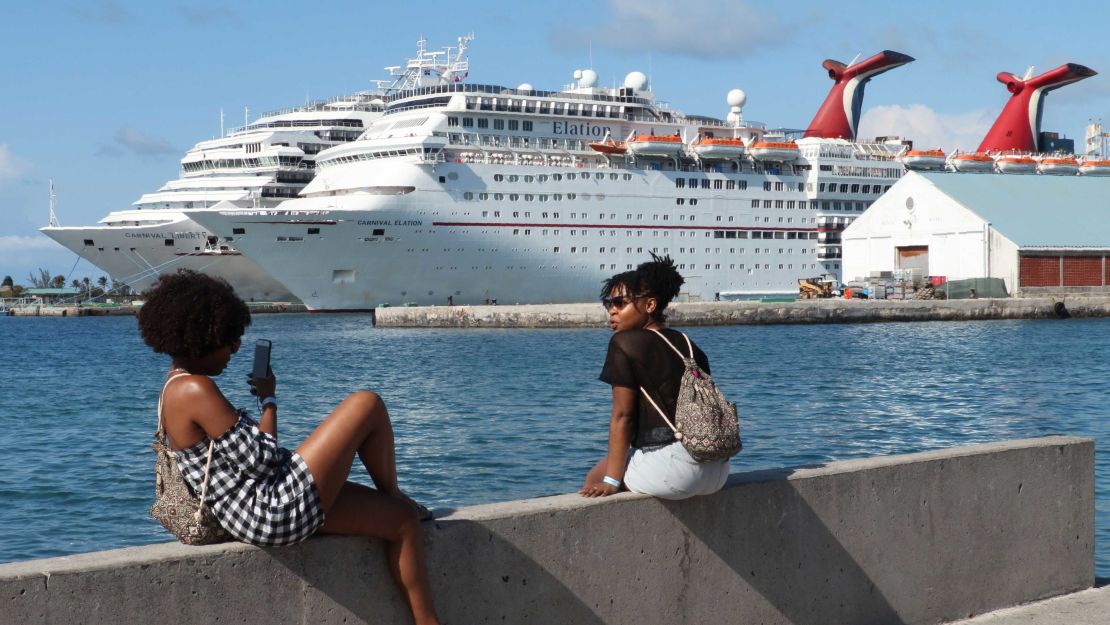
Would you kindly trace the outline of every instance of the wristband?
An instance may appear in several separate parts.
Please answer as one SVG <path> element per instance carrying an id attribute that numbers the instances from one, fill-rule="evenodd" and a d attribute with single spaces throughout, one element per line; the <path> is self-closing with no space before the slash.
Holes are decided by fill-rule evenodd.
<path id="1" fill-rule="evenodd" d="M 273 405 L 276 409 L 277 405 L 277 401 L 274 396 L 270 396 L 265 398 L 261 401 L 261 405 L 263 409 L 269 405 Z"/>
<path id="2" fill-rule="evenodd" d="M 621 488 L 621 481 L 607 475 L 603 477 L 602 481 L 607 484 L 615 488 Z"/>

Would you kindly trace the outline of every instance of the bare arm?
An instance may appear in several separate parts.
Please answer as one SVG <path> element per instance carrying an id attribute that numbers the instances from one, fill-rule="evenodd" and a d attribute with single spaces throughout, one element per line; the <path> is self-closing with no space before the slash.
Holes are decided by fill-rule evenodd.
<path id="1" fill-rule="evenodd" d="M 205 437 L 215 439 L 221 436 L 237 422 L 238 414 L 211 379 L 203 375 L 190 375 L 170 384 L 163 397 L 163 416 L 167 433 L 175 449 L 183 449 L 193 446 Z"/>
<path id="2" fill-rule="evenodd" d="M 587 475 L 586 482 L 578 493 L 588 497 L 608 496 L 619 492 L 620 488 L 604 482 L 602 477 L 607 476 L 623 482 L 627 461 L 627 456 L 632 437 L 632 426 L 638 406 L 637 390 L 626 387 L 612 386 L 613 406 L 611 415 L 608 452 L 605 458 Z"/>
<path id="3" fill-rule="evenodd" d="M 251 393 L 261 401 L 269 397 L 275 397 L 276 391 L 276 379 L 273 373 L 272 369 L 268 369 L 266 378 L 250 378 L 248 382 L 252 388 Z M 259 424 L 260 430 L 277 438 L 277 405 L 272 403 L 262 407 Z"/>

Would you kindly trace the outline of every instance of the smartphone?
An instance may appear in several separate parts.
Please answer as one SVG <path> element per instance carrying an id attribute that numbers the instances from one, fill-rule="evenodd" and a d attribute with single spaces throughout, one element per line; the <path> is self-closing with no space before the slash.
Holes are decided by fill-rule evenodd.
<path id="1" fill-rule="evenodd" d="M 271 348 L 272 344 L 270 340 L 263 339 L 259 339 L 256 343 L 253 362 L 252 377 L 256 379 L 266 378 L 269 370 Z"/>

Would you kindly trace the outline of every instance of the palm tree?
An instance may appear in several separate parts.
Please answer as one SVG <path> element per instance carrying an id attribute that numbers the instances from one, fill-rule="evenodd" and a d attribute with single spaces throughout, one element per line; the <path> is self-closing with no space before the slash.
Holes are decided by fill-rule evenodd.
<path id="1" fill-rule="evenodd" d="M 102 275 L 97 279 L 97 283 L 102 290 L 106 290 L 108 282 L 108 276 Z"/>
<path id="2" fill-rule="evenodd" d="M 49 279 L 49 273 L 44 271 L 45 270 L 40 270 L 50 281 L 41 288 L 45 288 L 49 286 L 53 286 L 55 288 L 63 288 L 65 285 L 65 277 L 61 275 L 57 275 Z"/>

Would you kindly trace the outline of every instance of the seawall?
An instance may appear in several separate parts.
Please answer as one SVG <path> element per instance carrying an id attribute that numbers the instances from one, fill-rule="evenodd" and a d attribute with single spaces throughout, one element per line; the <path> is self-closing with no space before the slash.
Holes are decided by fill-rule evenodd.
<path id="1" fill-rule="evenodd" d="M 1058 436 L 733 475 L 725 489 L 712 496 L 672 503 L 630 493 L 593 501 L 570 495 L 462 508 L 424 525 L 431 578 L 441 615 L 451 623 L 569 624 L 633 623 L 892 624 L 936 623 L 1087 588 L 1094 583 L 1094 443 L 1088 439 Z M 0 623 L 409 623 L 407 612 L 385 568 L 381 543 L 358 538 L 324 537 L 286 548 L 262 549 L 239 544 L 188 547 L 173 543 L 0 565 Z"/>
<path id="2" fill-rule="evenodd" d="M 911 300 L 907 301 L 842 299 L 804 300 L 793 302 L 763 302 L 745 301 L 672 303 L 667 309 L 668 323 L 678 326 L 764 324 L 859 323 L 907 321 L 936 321 L 1006 319 L 1056 319 L 1061 317 L 1061 304 L 1068 317 L 1110 317 L 1110 297 L 1076 297 L 1058 298 L 1023 298 L 959 300 Z M 608 317 L 599 303 L 581 304 L 401 307 L 378 308 L 375 312 L 375 325 L 382 327 L 445 327 L 544 328 L 605 327 Z"/>

